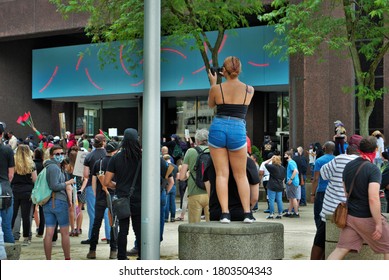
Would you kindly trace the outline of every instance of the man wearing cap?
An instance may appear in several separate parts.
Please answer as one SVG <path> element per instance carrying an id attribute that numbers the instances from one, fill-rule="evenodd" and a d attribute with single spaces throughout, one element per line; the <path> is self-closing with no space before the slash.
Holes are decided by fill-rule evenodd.
<path id="1" fill-rule="evenodd" d="M 117 152 L 119 148 L 119 144 L 116 142 L 109 142 L 106 146 L 107 155 L 103 158 L 97 161 L 96 162 L 92 170 L 92 186 L 93 190 L 96 195 L 95 215 L 90 242 L 90 249 L 87 255 L 88 259 L 96 259 L 96 249 L 99 237 L 99 233 L 104 214 L 108 206 L 107 201 L 106 191 L 109 191 L 111 198 L 114 194 L 114 190 L 110 189 L 108 190 L 106 186 L 102 186 L 100 181 L 99 176 L 104 174 L 107 168 L 109 161 L 113 155 Z M 115 240 L 113 232 L 113 228 L 111 226 L 110 235 L 110 240 L 107 239 L 110 245 L 110 252 L 109 259 L 117 259 L 117 240 Z"/>
<path id="2" fill-rule="evenodd" d="M 325 253 L 326 215 L 332 215 L 338 204 L 346 201 L 346 197 L 344 191 L 342 177 L 343 171 L 347 163 L 357 158 L 359 155 L 358 149 L 362 136 L 355 134 L 350 137 L 347 149 L 345 154 L 341 154 L 337 156 L 332 160 L 320 168 L 320 175 L 324 180 L 328 180 L 328 184 L 324 196 L 322 210 L 320 214 L 321 219 L 318 226 L 311 252 L 311 260 L 320 260 L 325 258 Z"/>
<path id="3" fill-rule="evenodd" d="M 1 195 L 4 196 L 8 191 L 12 196 L 12 191 L 10 185 L 14 175 L 14 169 L 15 165 L 14 158 L 14 154 L 12 150 L 9 146 L 4 145 L 0 145 L 0 184 L 2 192 Z M 6 209 L 0 209 L 0 212 L 2 220 L 1 224 L 4 235 L 4 242 L 9 243 L 15 243 L 14 238 L 12 233 L 12 229 L 11 225 L 13 213 L 13 198 L 10 204 Z M 4 128 L 3 124 L 0 124 L 0 139 L 2 139 L 4 135 Z"/>
<path id="4" fill-rule="evenodd" d="M 82 192 L 85 188 L 86 197 L 87 211 L 89 218 L 89 222 L 88 239 L 81 241 L 81 244 L 90 244 L 90 241 L 92 233 L 93 225 L 95 217 L 95 205 L 96 201 L 95 194 L 92 188 L 92 172 L 95 162 L 106 156 L 106 152 L 104 148 L 106 141 L 106 137 L 102 134 L 97 134 L 94 138 L 94 145 L 95 149 L 85 157 L 84 164 L 84 169 L 83 173 L 84 179 L 81 189 Z M 110 236 L 110 228 L 108 224 L 108 215 L 105 215 L 106 227 L 105 226 L 107 240 Z"/>

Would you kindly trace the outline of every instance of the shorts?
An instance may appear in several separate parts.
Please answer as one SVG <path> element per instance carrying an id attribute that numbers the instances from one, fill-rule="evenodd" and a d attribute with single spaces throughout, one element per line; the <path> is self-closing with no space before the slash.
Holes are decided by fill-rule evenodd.
<path id="1" fill-rule="evenodd" d="M 300 199 L 301 197 L 301 188 L 299 189 L 300 186 L 295 186 L 292 184 L 290 185 L 286 184 L 286 193 L 287 199 L 291 199 L 293 198 Z"/>
<path id="2" fill-rule="evenodd" d="M 68 202 L 63 200 L 55 199 L 55 205 L 53 209 L 52 204 L 53 199 L 50 199 L 44 206 L 43 204 L 43 209 L 45 220 L 45 225 L 48 227 L 55 227 L 57 222 L 58 222 L 59 226 L 62 227 L 69 226 L 69 209 Z"/>
<path id="3" fill-rule="evenodd" d="M 215 148 L 226 148 L 231 151 L 239 150 L 243 148 L 247 145 L 246 134 L 246 123 L 244 119 L 237 118 L 233 117 L 221 116 L 215 116 L 209 129 L 209 134 L 208 145 Z"/>
<path id="4" fill-rule="evenodd" d="M 385 217 L 381 216 L 382 228 L 382 237 L 378 240 L 373 240 L 371 236 L 375 229 L 375 223 L 373 218 L 360 218 L 349 215 L 348 214 L 347 219 L 346 227 L 342 230 L 340 234 L 339 239 L 337 246 L 339 248 L 344 248 L 353 251 L 359 252 L 362 247 L 364 241 L 368 244 L 371 249 L 376 253 L 389 253 L 389 225 L 387 222 Z"/>

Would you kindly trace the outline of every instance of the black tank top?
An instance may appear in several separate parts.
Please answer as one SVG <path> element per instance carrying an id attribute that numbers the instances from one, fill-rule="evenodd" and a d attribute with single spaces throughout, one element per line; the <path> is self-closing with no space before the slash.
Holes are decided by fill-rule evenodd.
<path id="1" fill-rule="evenodd" d="M 245 97 L 243 103 L 244 104 L 225 104 L 223 90 L 222 91 L 222 86 L 220 83 L 220 88 L 222 96 L 223 102 L 223 104 L 218 104 L 217 106 L 217 110 L 216 115 L 219 115 L 235 117 L 243 119 L 245 119 L 248 109 L 248 105 L 245 105 L 246 97 L 247 97 L 248 87 L 246 84 L 246 88 Z"/>

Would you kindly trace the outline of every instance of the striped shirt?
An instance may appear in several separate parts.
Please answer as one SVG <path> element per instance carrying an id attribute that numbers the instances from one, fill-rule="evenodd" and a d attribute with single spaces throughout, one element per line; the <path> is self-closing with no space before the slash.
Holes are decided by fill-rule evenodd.
<path id="1" fill-rule="evenodd" d="M 325 193 L 322 209 L 320 216 L 325 223 L 325 215 L 333 213 L 337 206 L 341 202 L 345 202 L 346 199 L 343 186 L 343 182 L 342 177 L 343 171 L 347 163 L 353 160 L 359 156 L 357 155 L 340 154 L 342 155 L 339 155 L 329 162 L 321 167 L 320 172 L 323 179 L 329 181 Z"/>

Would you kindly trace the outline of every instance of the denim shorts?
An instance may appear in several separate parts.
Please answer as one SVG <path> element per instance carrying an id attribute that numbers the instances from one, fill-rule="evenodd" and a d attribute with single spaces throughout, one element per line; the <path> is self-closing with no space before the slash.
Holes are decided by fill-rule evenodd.
<path id="1" fill-rule="evenodd" d="M 215 116 L 209 129 L 209 137 L 208 142 L 209 146 L 216 148 L 226 148 L 231 151 L 239 150 L 245 147 L 247 143 L 246 138 L 246 124 L 245 120 L 233 117 L 223 117 Z"/>
<path id="2" fill-rule="evenodd" d="M 55 199 L 55 204 L 53 209 L 52 204 L 53 199 L 50 199 L 43 207 L 44 214 L 45 220 L 45 225 L 48 227 L 55 227 L 57 222 L 61 228 L 69 225 L 69 209 L 68 202 L 63 200 Z"/>

